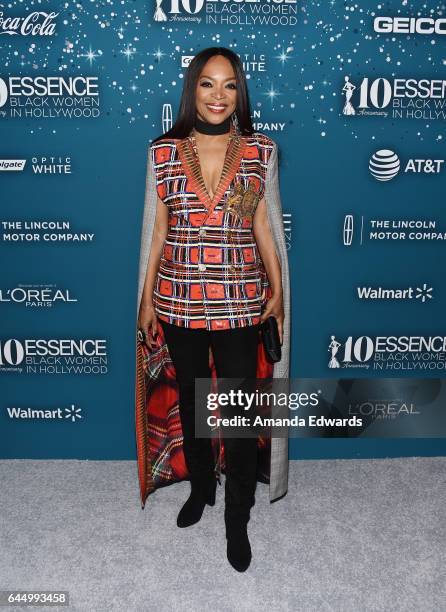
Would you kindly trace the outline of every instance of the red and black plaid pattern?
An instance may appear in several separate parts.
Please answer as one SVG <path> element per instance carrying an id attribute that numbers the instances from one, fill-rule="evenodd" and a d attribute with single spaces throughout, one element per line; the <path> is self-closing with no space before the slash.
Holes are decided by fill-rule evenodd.
<path id="1" fill-rule="evenodd" d="M 261 199 L 264 193 L 268 160 L 275 143 L 267 136 L 257 132 L 250 136 L 239 137 L 231 149 L 230 165 L 222 175 L 220 186 L 213 201 L 204 195 L 203 187 L 197 183 L 197 167 L 193 168 L 193 157 L 184 157 L 185 140 L 161 139 L 150 147 L 156 178 L 157 194 L 169 209 L 169 226 L 153 294 L 154 307 L 159 318 L 170 323 L 191 328 L 204 328 L 210 330 L 235 328 L 259 323 L 262 304 L 266 301 L 267 277 L 252 231 L 252 217 L 242 219 L 224 209 L 226 201 L 238 183 L 247 189 L 250 182 Z"/>

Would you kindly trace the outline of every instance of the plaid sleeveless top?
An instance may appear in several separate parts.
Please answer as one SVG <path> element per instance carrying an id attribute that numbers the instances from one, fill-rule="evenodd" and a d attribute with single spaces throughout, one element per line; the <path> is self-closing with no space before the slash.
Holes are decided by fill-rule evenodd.
<path id="1" fill-rule="evenodd" d="M 262 306 L 268 298 L 268 280 L 253 233 L 253 217 L 258 203 L 264 194 L 267 168 L 274 141 L 260 132 L 247 136 L 240 136 L 231 123 L 231 131 L 220 181 L 213 199 L 209 196 L 201 172 L 195 139 L 192 135 L 183 139 L 161 139 L 151 145 L 151 158 L 154 168 L 158 195 L 168 208 L 168 230 L 153 291 L 153 303 L 156 314 L 161 320 L 183 327 L 216 330 L 242 327 L 259 323 Z"/>

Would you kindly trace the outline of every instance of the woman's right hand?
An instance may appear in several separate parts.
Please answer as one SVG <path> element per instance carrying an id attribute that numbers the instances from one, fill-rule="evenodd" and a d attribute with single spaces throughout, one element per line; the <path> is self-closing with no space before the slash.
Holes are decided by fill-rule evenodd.
<path id="1" fill-rule="evenodd" d="M 139 312 L 138 325 L 145 333 L 145 343 L 149 348 L 153 349 L 156 343 L 155 338 L 158 332 L 158 323 L 156 313 L 153 306 L 152 302 L 146 304 L 142 303 L 141 304 Z"/>

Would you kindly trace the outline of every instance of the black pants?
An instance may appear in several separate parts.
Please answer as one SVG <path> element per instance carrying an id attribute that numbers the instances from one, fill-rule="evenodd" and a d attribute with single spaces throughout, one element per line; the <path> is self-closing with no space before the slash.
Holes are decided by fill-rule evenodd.
<path id="1" fill-rule="evenodd" d="M 186 464 L 190 474 L 192 487 L 206 489 L 211 481 L 215 479 L 211 439 L 195 438 L 195 378 L 211 378 L 211 372 L 209 366 L 209 347 L 211 347 L 218 378 L 255 378 L 257 366 L 257 348 L 259 324 L 235 329 L 208 331 L 203 329 L 190 329 L 167 323 L 158 319 L 162 327 L 170 355 L 176 371 L 179 394 L 179 408 L 183 434 L 183 446 Z M 257 438 L 224 438 L 226 472 L 225 493 L 225 520 L 234 518 L 248 522 L 250 515 L 250 508 L 255 504 L 255 496 L 257 468 Z"/>

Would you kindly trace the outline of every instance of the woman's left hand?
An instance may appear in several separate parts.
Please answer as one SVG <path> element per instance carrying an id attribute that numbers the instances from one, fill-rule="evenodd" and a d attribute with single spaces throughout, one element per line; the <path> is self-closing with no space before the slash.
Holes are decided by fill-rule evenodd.
<path id="1" fill-rule="evenodd" d="M 262 324 L 269 316 L 273 316 L 276 318 L 277 322 L 280 341 L 281 345 L 283 342 L 283 323 L 285 315 L 284 311 L 282 294 L 275 296 L 273 295 L 267 302 L 264 310 L 261 316 L 260 321 Z"/>

